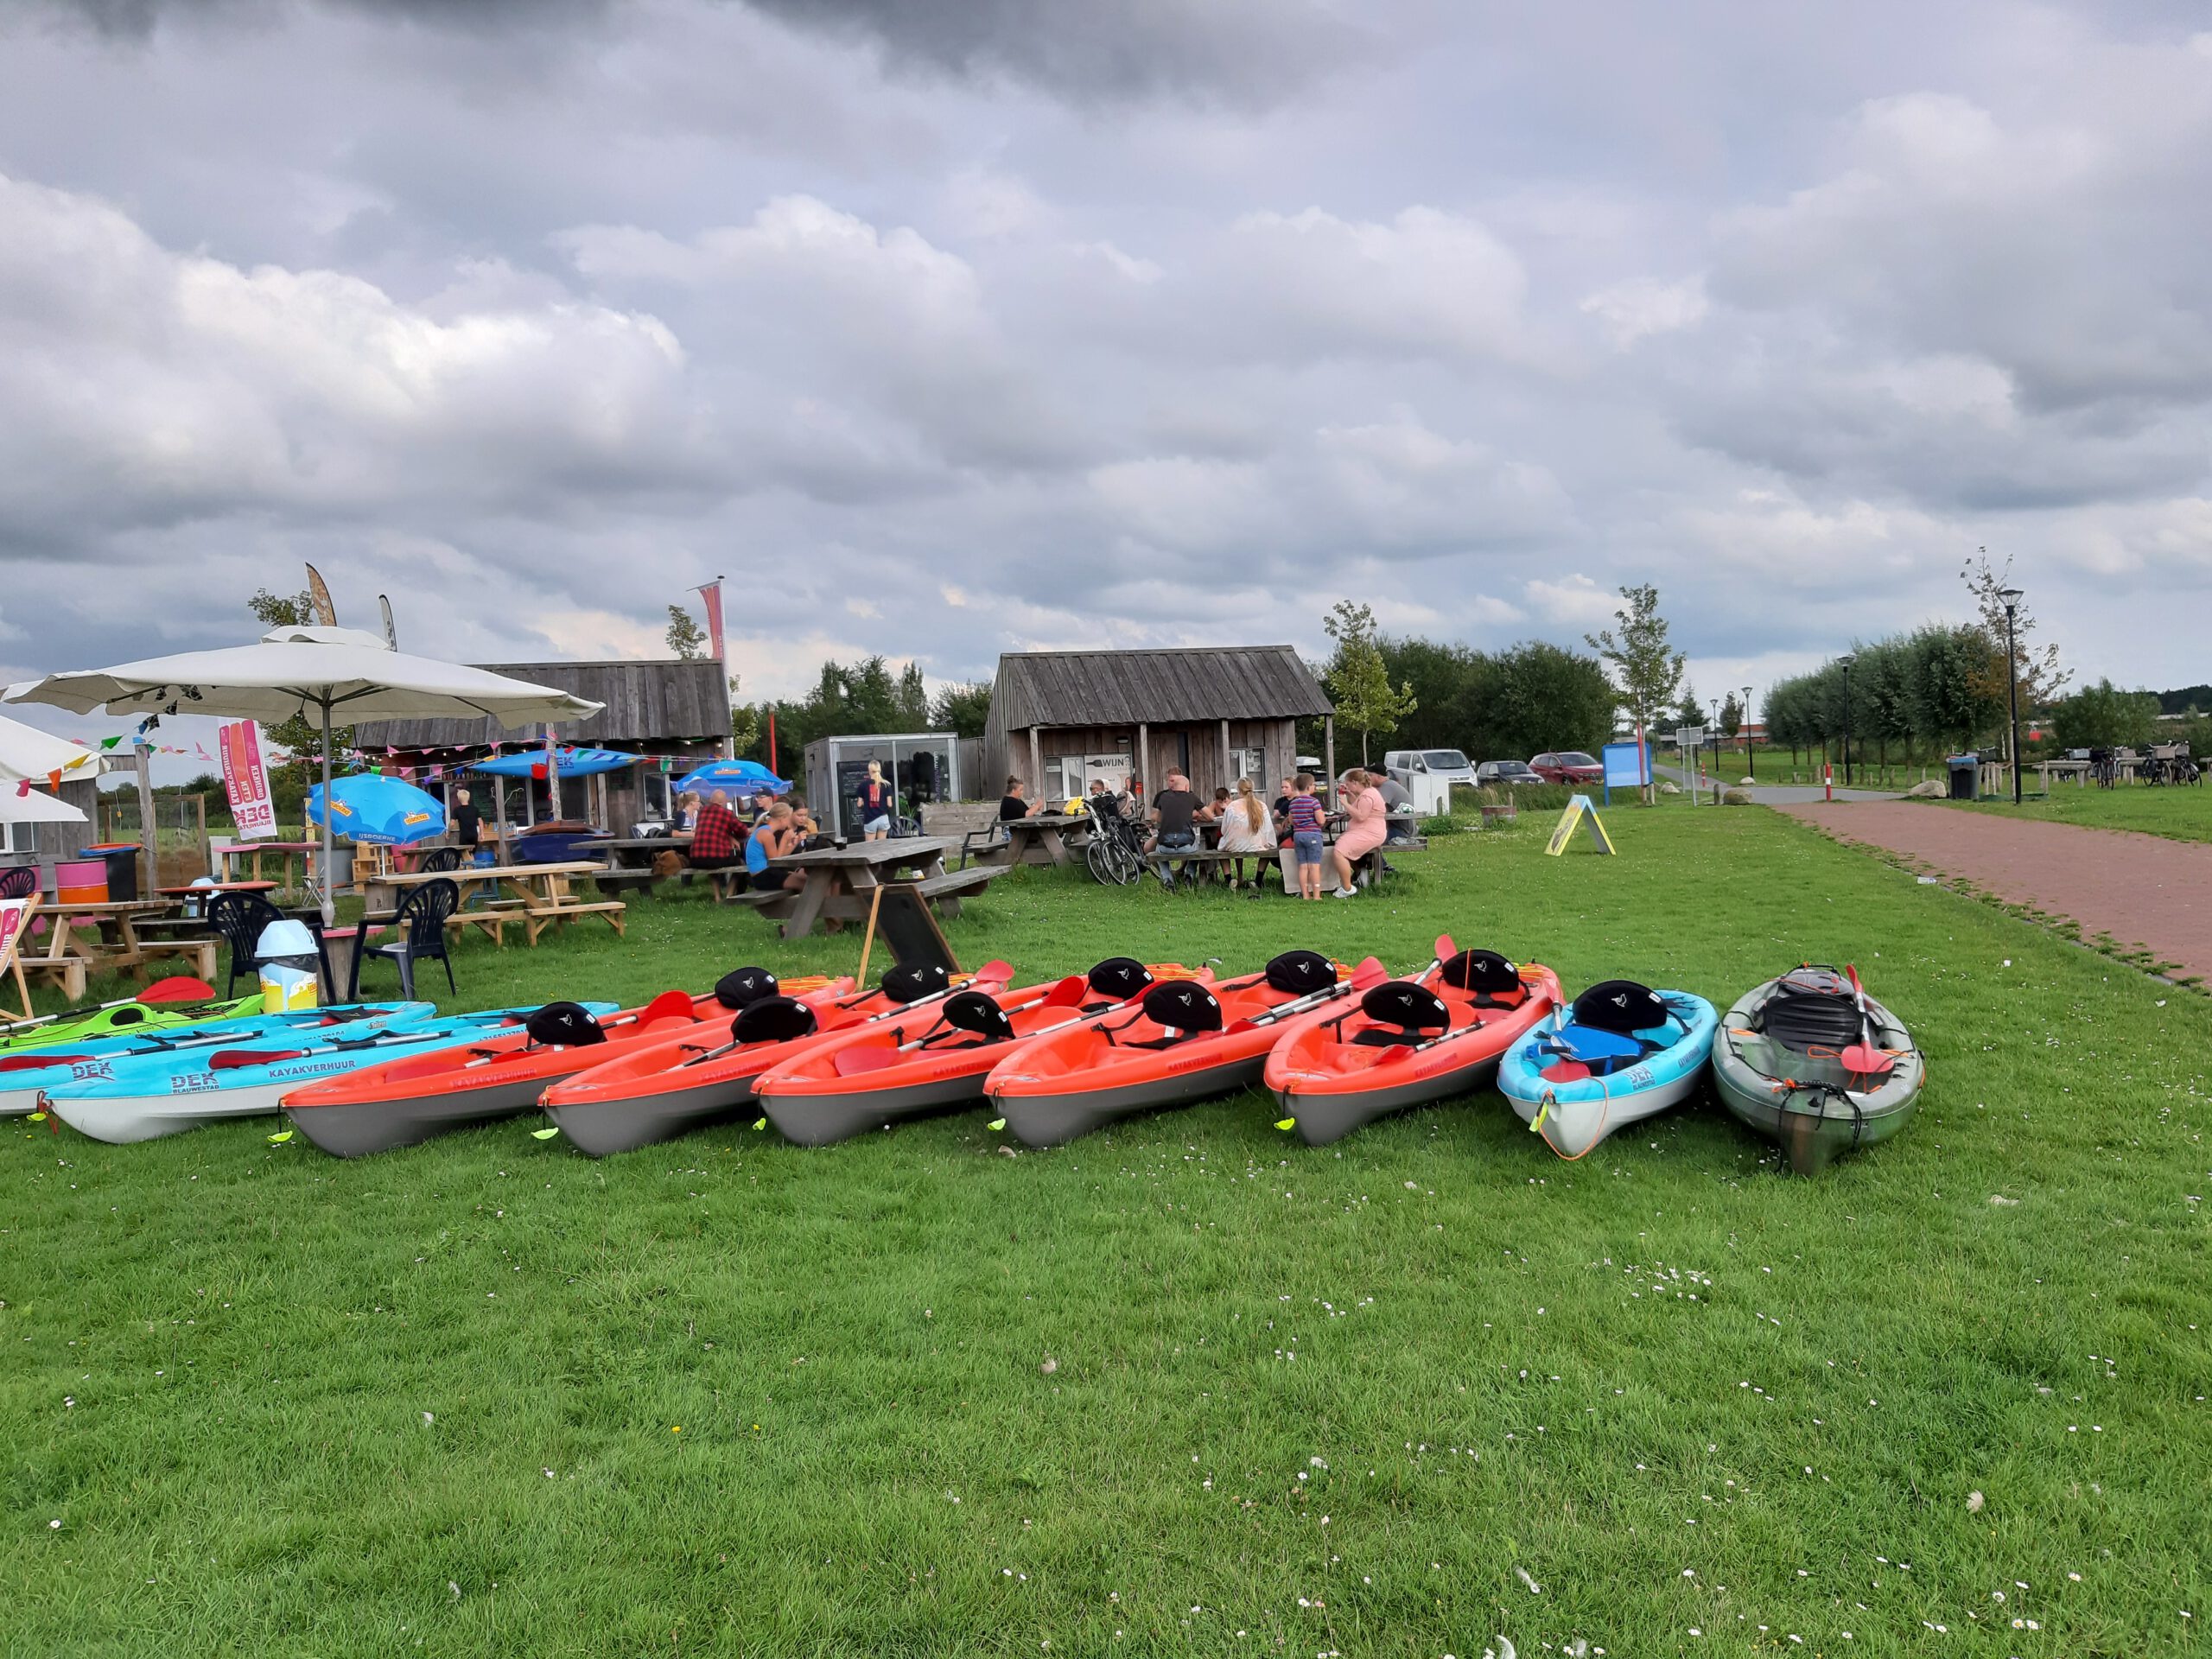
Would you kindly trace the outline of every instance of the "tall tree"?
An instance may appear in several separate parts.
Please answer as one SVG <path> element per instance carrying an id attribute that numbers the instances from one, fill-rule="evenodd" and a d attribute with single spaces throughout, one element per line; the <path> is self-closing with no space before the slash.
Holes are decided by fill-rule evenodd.
<path id="1" fill-rule="evenodd" d="M 1594 753 L 1611 737 L 1616 716 L 1615 697 L 1602 665 L 1595 659 L 1545 641 L 1525 641 L 1497 656 L 1478 658 L 1482 713 L 1474 728 L 1479 746 L 1475 759 L 1526 759 L 1546 750 L 1576 749 Z"/>
<path id="2" fill-rule="evenodd" d="M 2109 678 L 2101 678 L 2095 683 L 2085 686 L 2057 704 L 2056 725 L 2059 737 L 2070 747 L 2141 747 L 2153 741 L 2159 709 L 2158 699 L 2151 693 L 2125 691 L 2114 686 Z"/>
<path id="3" fill-rule="evenodd" d="M 1361 765 L 1368 764 L 1370 735 L 1376 732 L 1390 733 L 1420 706 L 1409 683 L 1394 686 L 1378 644 L 1373 616 L 1369 606 L 1340 600 L 1323 621 L 1324 628 L 1337 645 L 1325 677 L 1338 719 L 1361 732 Z"/>
<path id="4" fill-rule="evenodd" d="M 1712 723 L 1711 712 L 1708 707 L 1701 702 L 1693 684 L 1685 682 L 1678 693 L 1679 700 L 1675 711 L 1675 717 L 1678 725 L 1702 728 Z"/>
<path id="5" fill-rule="evenodd" d="M 977 738 L 982 736 L 988 720 L 994 687 L 990 679 L 973 683 L 949 683 L 941 689 L 931 703 L 929 721 L 932 729 L 950 731 L 960 737 Z"/>
<path id="6" fill-rule="evenodd" d="M 1736 692 L 1731 690 L 1723 700 L 1719 715 L 1719 725 L 1724 734 L 1732 741 L 1738 737 L 1743 728 L 1744 721 L 1743 709 Z"/>
<path id="7" fill-rule="evenodd" d="M 1975 669 L 1976 695 L 2008 709 L 2012 681 L 2008 676 L 2006 658 L 2007 624 L 2004 591 L 2012 585 L 2012 558 L 2008 555 L 2001 567 L 1993 566 L 1985 547 L 1963 564 L 1960 576 L 1972 595 L 1980 619 L 1980 627 L 1991 646 L 1988 659 Z M 2057 645 L 2048 641 L 2038 649 L 2031 639 L 2037 626 L 2024 597 L 2015 602 L 2010 631 L 2012 644 L 2010 675 L 2018 678 L 2019 703 L 2024 715 L 2055 702 L 2072 681 L 2072 671 L 2062 665 Z"/>
<path id="8" fill-rule="evenodd" d="M 301 712 L 279 721 L 261 723 L 272 746 L 283 751 L 299 769 L 297 777 L 288 781 L 272 778 L 272 795 L 281 801 L 296 788 L 302 798 L 313 783 L 319 782 L 322 736 L 320 718 Z M 315 626 L 319 623 L 310 593 L 303 589 L 294 594 L 277 594 L 264 588 L 257 589 L 245 603 L 250 613 L 267 629 Z M 353 727 L 334 727 L 331 740 L 334 753 L 351 749 L 355 738 Z"/>
<path id="9" fill-rule="evenodd" d="M 901 669 L 894 696 L 899 722 L 896 730 L 920 733 L 927 728 L 930 701 L 922 673 L 918 664 L 911 662 Z"/>
<path id="10" fill-rule="evenodd" d="M 671 604 L 667 608 L 669 620 L 664 637 L 669 649 L 677 659 L 687 661 L 701 659 L 706 654 L 707 635 L 686 607 Z"/>
<path id="11" fill-rule="evenodd" d="M 1656 586 L 1644 584 L 1618 589 L 1627 605 L 1616 613 L 1617 627 L 1586 636 L 1586 642 L 1611 668 L 1616 697 L 1641 734 L 1647 734 L 1664 709 L 1675 701 L 1683 685 L 1687 656 L 1669 645 L 1668 624 L 1659 613 Z"/>

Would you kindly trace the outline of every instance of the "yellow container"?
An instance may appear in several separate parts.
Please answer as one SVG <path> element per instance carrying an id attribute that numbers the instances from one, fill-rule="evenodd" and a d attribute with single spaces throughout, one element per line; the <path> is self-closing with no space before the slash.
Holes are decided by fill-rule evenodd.
<path id="1" fill-rule="evenodd" d="M 313 971 L 273 964 L 264 966 L 260 972 L 264 1014 L 275 1014 L 315 1008 L 318 1004 L 318 976 Z"/>

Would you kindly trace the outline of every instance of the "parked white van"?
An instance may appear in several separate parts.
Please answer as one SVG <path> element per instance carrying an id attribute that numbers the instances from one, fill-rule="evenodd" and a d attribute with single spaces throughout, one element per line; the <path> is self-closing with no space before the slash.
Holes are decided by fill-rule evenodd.
<path id="1" fill-rule="evenodd" d="M 1463 753 L 1456 749 L 1389 751 L 1384 757 L 1383 769 L 1412 796 L 1416 811 L 1425 817 L 1449 811 L 1451 790 L 1454 785 L 1475 785 L 1475 769 Z"/>

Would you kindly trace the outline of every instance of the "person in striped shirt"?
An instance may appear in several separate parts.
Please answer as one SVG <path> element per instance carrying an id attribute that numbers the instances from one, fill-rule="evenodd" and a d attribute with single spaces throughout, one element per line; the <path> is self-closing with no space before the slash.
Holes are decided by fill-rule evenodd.
<path id="1" fill-rule="evenodd" d="M 1324 853 L 1324 810 L 1313 791 L 1314 780 L 1311 774 L 1301 772 L 1294 779 L 1295 792 L 1289 798 L 1287 816 L 1297 865 L 1300 899 L 1319 900 L 1322 896 L 1321 878 Z"/>

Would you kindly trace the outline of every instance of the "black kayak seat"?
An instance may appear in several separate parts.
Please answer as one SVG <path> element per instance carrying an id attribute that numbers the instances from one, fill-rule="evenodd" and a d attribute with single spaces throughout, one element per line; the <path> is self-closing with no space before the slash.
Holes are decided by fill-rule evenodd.
<path id="1" fill-rule="evenodd" d="M 1442 1000 L 1424 987 L 1405 981 L 1392 981 L 1371 988 L 1361 997 L 1361 1013 L 1377 1024 L 1357 1033 L 1351 1039 L 1356 1046 L 1384 1046 L 1419 1044 L 1429 1035 L 1449 1030 L 1451 1012 Z"/>
<path id="2" fill-rule="evenodd" d="M 1008 1014 L 995 998 L 977 991 L 960 991 L 946 1001 L 941 1018 L 944 1025 L 981 1038 L 985 1043 L 1011 1041 L 1017 1034 Z"/>
<path id="3" fill-rule="evenodd" d="M 730 1027 L 731 1040 L 741 1045 L 786 1042 L 814 1034 L 819 1025 L 814 1008 L 790 996 L 772 995 L 749 1003 L 737 1014 Z"/>
<path id="4" fill-rule="evenodd" d="M 717 1001 L 725 1008 L 733 1012 L 741 1010 L 762 999 L 777 995 L 780 989 L 779 982 L 772 972 L 757 966 L 746 966 L 725 974 L 716 983 L 714 993 Z"/>

